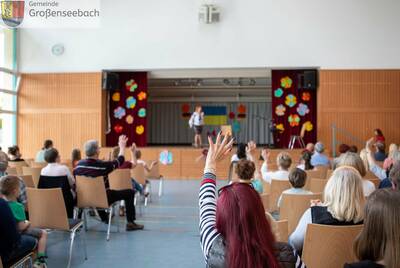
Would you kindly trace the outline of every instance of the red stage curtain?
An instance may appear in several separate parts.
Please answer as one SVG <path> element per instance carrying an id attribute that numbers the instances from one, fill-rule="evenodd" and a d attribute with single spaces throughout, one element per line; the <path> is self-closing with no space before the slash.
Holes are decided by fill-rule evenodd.
<path id="1" fill-rule="evenodd" d="M 118 143 L 118 137 L 122 134 L 127 135 L 129 139 L 128 145 L 131 145 L 134 141 L 138 146 L 142 147 L 147 145 L 147 89 L 147 72 L 118 72 L 120 88 L 117 90 L 110 92 L 109 115 L 110 116 L 111 130 L 106 136 L 106 146 L 116 146 Z"/>
<path id="2" fill-rule="evenodd" d="M 304 138 L 305 143 L 311 142 L 315 142 L 317 138 L 316 129 L 317 131 L 317 121 L 316 100 L 317 94 L 316 89 L 306 89 L 298 88 L 298 74 L 302 72 L 302 70 L 272 70 L 272 113 L 274 121 L 278 128 L 278 130 L 274 135 L 275 145 L 279 148 L 286 148 L 288 147 L 291 135 L 300 135 L 301 128 L 304 123 L 308 126 Z M 300 147 L 297 142 L 294 147 Z"/>

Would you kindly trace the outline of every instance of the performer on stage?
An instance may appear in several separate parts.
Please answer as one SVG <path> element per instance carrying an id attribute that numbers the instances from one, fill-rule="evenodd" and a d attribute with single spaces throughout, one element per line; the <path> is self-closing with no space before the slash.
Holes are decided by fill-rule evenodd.
<path id="1" fill-rule="evenodd" d="M 194 141 L 194 145 L 197 149 L 197 147 L 201 147 L 202 143 L 201 135 L 204 123 L 204 112 L 202 112 L 202 108 L 201 105 L 197 105 L 195 108 L 195 110 L 192 115 L 189 121 L 189 125 L 192 129 L 193 127 L 195 132 Z"/>

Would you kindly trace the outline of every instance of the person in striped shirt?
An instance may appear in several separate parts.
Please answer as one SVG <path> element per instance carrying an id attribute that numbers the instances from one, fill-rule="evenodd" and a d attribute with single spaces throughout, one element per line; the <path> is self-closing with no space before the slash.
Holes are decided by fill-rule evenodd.
<path id="1" fill-rule="evenodd" d="M 221 268 L 225 267 L 236 268 L 244 268 L 249 267 L 256 268 L 305 267 L 299 258 L 288 244 L 276 242 L 265 214 L 261 199 L 257 192 L 248 183 L 233 183 L 220 189 L 218 200 L 216 196 L 216 164 L 226 156 L 232 148 L 233 141 L 226 135 L 222 141 L 221 133 L 217 136 L 215 144 L 209 136 L 209 149 L 207 154 L 205 167 L 199 195 L 200 220 L 199 224 L 201 245 L 207 268 Z"/>

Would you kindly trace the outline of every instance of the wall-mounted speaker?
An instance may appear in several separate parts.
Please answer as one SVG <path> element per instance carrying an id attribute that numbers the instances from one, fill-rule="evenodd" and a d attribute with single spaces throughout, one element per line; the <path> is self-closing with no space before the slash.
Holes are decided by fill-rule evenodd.
<path id="1" fill-rule="evenodd" d="M 303 71 L 298 74 L 298 88 L 301 89 L 305 89 L 316 90 L 318 86 L 318 75 L 317 70 L 307 70 Z"/>
<path id="2" fill-rule="evenodd" d="M 117 73 L 113 72 L 111 72 L 103 71 L 102 78 L 102 88 L 105 90 L 111 91 L 112 90 L 118 90 L 119 88 L 119 76 Z"/>

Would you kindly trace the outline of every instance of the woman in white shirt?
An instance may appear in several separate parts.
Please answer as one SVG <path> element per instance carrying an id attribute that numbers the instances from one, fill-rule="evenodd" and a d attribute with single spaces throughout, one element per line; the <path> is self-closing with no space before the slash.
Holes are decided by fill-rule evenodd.
<path id="1" fill-rule="evenodd" d="M 193 127 L 195 132 L 194 143 L 194 145 L 197 149 L 197 147 L 201 147 L 202 143 L 202 141 L 201 136 L 204 123 L 204 114 L 202 111 L 202 107 L 199 105 L 197 105 L 189 121 L 189 125 L 192 129 Z"/>
<path id="2" fill-rule="evenodd" d="M 53 148 L 49 148 L 51 149 L 47 149 L 44 155 L 45 161 L 49 164 L 41 170 L 41 175 L 44 176 L 56 177 L 61 176 L 67 176 L 71 189 L 74 198 L 76 197 L 74 189 L 75 189 L 75 179 L 72 175 L 68 167 L 64 165 L 60 164 L 60 157 L 57 149 Z"/>
<path id="3" fill-rule="evenodd" d="M 272 171 L 268 170 L 268 165 L 269 153 L 266 149 L 262 149 L 262 156 L 264 160 L 264 162 L 261 169 L 262 177 L 266 182 L 271 183 L 272 179 L 279 180 L 288 180 L 289 173 L 289 169 L 292 163 L 292 160 L 289 154 L 285 152 L 281 152 L 277 157 L 278 171 Z"/>

